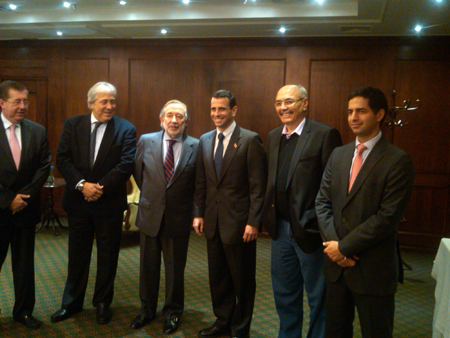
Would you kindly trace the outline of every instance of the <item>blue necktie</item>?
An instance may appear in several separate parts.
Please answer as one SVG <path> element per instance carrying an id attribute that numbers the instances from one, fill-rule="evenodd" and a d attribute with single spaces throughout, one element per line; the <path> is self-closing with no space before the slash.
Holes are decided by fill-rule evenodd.
<path id="1" fill-rule="evenodd" d="M 218 178 L 220 174 L 220 170 L 222 162 L 223 154 L 223 141 L 225 137 L 224 137 L 223 133 L 219 133 L 218 137 L 219 141 L 216 151 L 214 159 L 215 166 L 216 172 L 217 179 Z"/>

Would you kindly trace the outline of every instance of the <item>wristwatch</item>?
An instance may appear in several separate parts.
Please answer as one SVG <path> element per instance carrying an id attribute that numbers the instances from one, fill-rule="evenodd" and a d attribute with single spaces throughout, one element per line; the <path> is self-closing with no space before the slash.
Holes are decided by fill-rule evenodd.
<path id="1" fill-rule="evenodd" d="M 81 182 L 76 186 L 76 188 L 78 191 L 82 191 L 85 183 L 85 181 Z"/>

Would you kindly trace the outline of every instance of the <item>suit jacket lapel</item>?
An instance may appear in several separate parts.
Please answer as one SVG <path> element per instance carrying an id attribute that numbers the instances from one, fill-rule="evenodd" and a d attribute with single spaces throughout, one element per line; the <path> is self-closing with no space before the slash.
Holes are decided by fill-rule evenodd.
<path id="1" fill-rule="evenodd" d="M 94 164 L 93 171 L 101 165 L 105 161 L 110 148 L 114 139 L 115 133 L 116 133 L 115 126 L 115 121 L 114 116 L 108 123 L 100 145 L 96 159 Z"/>
<path id="2" fill-rule="evenodd" d="M 80 154 L 82 154 L 82 160 L 84 163 L 81 167 L 90 168 L 90 144 L 91 126 L 90 119 L 92 114 L 87 114 L 77 128 L 78 144 L 80 148 Z"/>
<path id="3" fill-rule="evenodd" d="M 0 149 L 4 154 L 8 161 L 8 165 L 12 167 L 17 171 L 12 154 L 8 139 L 6 135 L 6 134 L 3 122 L 0 117 L 0 128 L 1 126 L 0 135 Z M 5 165 L 7 164 L 3 164 L 1 165 Z"/>
<path id="4" fill-rule="evenodd" d="M 309 121 L 306 117 L 305 124 L 302 131 L 301 135 L 299 137 L 293 156 L 290 167 L 286 184 L 286 189 L 287 189 L 293 176 L 296 167 L 310 136 L 310 123 Z"/>
<path id="5" fill-rule="evenodd" d="M 162 141 L 163 143 L 163 131 L 159 131 L 151 140 L 150 152 L 153 157 L 154 161 L 155 164 L 161 180 L 165 181 L 164 164 L 163 166 L 164 161 L 163 146 Z"/>
<path id="6" fill-rule="evenodd" d="M 21 131 L 22 145 L 20 161 L 19 168 L 20 169 L 22 164 L 28 153 L 30 147 L 31 139 L 31 133 L 30 126 L 26 120 L 25 120 L 21 122 Z"/>
<path id="7" fill-rule="evenodd" d="M 359 190 L 369 174 L 373 169 L 378 162 L 382 157 L 387 145 L 385 138 L 381 138 L 374 147 L 364 162 L 359 172 L 347 197 L 348 202 L 356 193 Z M 347 191 L 348 189 L 348 179 L 350 170 L 349 166 L 347 173 Z M 351 166 L 351 159 L 350 164 Z M 353 157 L 353 151 L 352 154 Z"/>
<path id="8" fill-rule="evenodd" d="M 220 170 L 220 174 L 217 183 L 221 183 L 220 182 L 227 170 L 233 158 L 240 146 L 240 139 L 241 137 L 240 128 L 237 124 L 233 133 L 234 134 L 232 134 L 223 158 Z"/>
<path id="9" fill-rule="evenodd" d="M 172 184 L 184 169 L 188 161 L 191 157 L 193 153 L 192 146 L 193 148 L 193 144 L 187 137 L 185 133 L 183 136 L 183 143 L 181 152 L 179 160 L 174 173 L 168 185 L 169 186 Z"/>

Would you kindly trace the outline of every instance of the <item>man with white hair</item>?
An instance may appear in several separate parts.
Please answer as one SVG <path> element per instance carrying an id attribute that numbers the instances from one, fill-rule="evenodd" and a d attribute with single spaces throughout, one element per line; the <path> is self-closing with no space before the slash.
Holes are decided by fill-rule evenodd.
<path id="1" fill-rule="evenodd" d="M 97 323 L 106 325 L 111 319 L 112 313 L 110 309 L 114 291 L 114 281 L 117 268 L 122 229 L 123 213 L 127 206 L 126 192 L 126 183 L 134 169 L 134 159 L 136 148 L 136 128 L 129 122 L 114 115 L 116 106 L 116 89 L 111 83 L 99 82 L 88 91 L 88 106 L 92 113 L 68 118 L 65 122 L 56 153 L 56 165 L 59 171 L 67 182 L 63 199 L 63 208 L 67 212 L 69 227 L 69 245 L 68 275 L 62 301 L 61 309 L 54 313 L 51 318 L 52 323 L 62 321 L 83 310 L 83 303 L 87 285 L 93 241 L 95 236 L 97 247 L 97 274 L 92 304 L 97 308 Z"/>
<path id="2" fill-rule="evenodd" d="M 129 326 L 133 329 L 139 329 L 155 318 L 159 290 L 161 259 L 161 252 L 164 256 L 165 278 L 165 301 L 162 311 L 164 318 L 163 333 L 168 334 L 175 332 L 178 328 L 184 308 L 184 276 L 192 218 L 195 181 L 195 165 L 199 140 L 184 134 L 189 118 L 186 105 L 178 100 L 170 100 L 164 106 L 160 113 L 161 131 L 142 135 L 138 143 L 135 163 L 136 165 L 134 176 L 138 186 L 141 190 L 139 206 L 136 224 L 140 230 L 140 273 L 139 294 L 141 301 L 141 309 L 139 314 Z"/>

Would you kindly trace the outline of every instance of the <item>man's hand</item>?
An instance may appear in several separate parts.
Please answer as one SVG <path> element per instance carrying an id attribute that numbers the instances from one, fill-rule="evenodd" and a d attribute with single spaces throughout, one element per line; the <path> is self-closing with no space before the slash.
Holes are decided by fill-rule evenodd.
<path id="1" fill-rule="evenodd" d="M 327 241 L 329 242 L 324 242 L 323 244 L 325 248 L 324 251 L 333 262 L 337 262 L 344 259 L 346 257 L 339 251 L 338 242 L 336 241 Z"/>
<path id="2" fill-rule="evenodd" d="M 359 258 L 359 257 L 355 255 L 353 258 L 349 258 L 345 257 L 341 260 L 337 261 L 336 263 L 342 267 L 351 267 L 355 266 L 356 262 Z"/>
<path id="3" fill-rule="evenodd" d="M 31 195 L 17 194 L 13 200 L 8 207 L 12 212 L 13 214 L 24 209 L 28 204 L 24 199 L 31 197 L 29 196 Z"/>
<path id="4" fill-rule="evenodd" d="M 257 238 L 258 234 L 258 230 L 257 228 L 250 225 L 246 225 L 243 237 L 243 241 L 245 242 L 249 242 L 254 240 Z"/>
<path id="5" fill-rule="evenodd" d="M 194 217 L 193 222 L 193 227 L 196 233 L 201 236 L 202 232 L 203 232 L 203 228 L 204 220 L 202 217 Z"/>
<path id="6" fill-rule="evenodd" d="M 86 201 L 90 202 L 95 201 L 99 199 L 102 196 L 103 192 L 103 186 L 102 186 L 97 183 L 95 183 L 85 182 L 83 188 L 82 192 Z"/>

